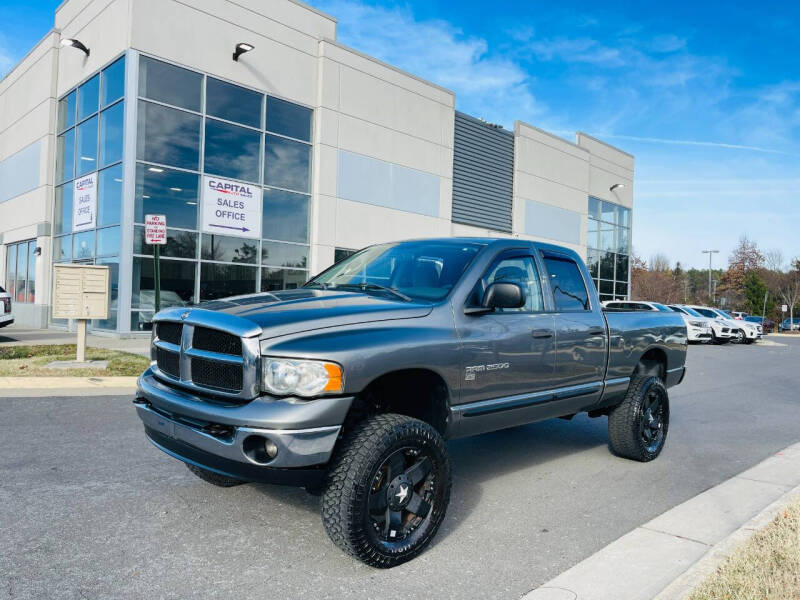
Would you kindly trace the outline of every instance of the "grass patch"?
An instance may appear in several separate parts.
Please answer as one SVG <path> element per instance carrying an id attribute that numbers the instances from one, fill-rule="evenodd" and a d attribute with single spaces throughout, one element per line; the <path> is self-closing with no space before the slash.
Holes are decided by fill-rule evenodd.
<path id="1" fill-rule="evenodd" d="M 771 523 L 752 537 L 748 542 L 738 549 L 710 576 L 692 594 L 688 600 L 736 600 L 743 599 L 795 600 L 800 598 L 800 497 L 798 497 Z"/>
<path id="2" fill-rule="evenodd" d="M 0 376 L 38 377 L 45 376 L 74 376 L 78 377 L 99 376 L 139 376 L 148 366 L 150 361 L 147 357 L 114 350 L 86 347 L 86 360 L 109 360 L 107 369 L 90 368 L 68 369 L 49 369 L 44 366 L 53 361 L 76 360 L 76 344 L 61 345 L 12 346 L 0 348 Z"/>

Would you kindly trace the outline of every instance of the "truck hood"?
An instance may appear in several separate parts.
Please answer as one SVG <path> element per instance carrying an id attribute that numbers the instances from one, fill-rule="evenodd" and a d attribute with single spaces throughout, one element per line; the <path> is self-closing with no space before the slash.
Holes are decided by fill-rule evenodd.
<path id="1" fill-rule="evenodd" d="M 432 311 L 433 306 L 427 303 L 407 302 L 358 292 L 309 289 L 296 289 L 234 297 L 199 304 L 196 308 L 225 313 L 249 320 L 263 329 L 262 339 L 317 329 L 351 325 L 368 322 L 425 317 Z"/>

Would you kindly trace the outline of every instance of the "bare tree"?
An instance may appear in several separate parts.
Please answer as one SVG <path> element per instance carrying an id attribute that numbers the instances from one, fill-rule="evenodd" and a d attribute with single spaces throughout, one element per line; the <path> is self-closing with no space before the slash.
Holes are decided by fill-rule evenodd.
<path id="1" fill-rule="evenodd" d="M 790 327 L 789 331 L 791 331 L 791 327 L 794 323 L 794 308 L 800 299 L 800 269 L 796 268 L 800 266 L 800 261 L 796 257 L 792 262 L 794 268 L 786 273 L 777 273 L 775 279 L 776 289 L 774 290 L 788 308 L 790 321 Z"/>
<path id="2" fill-rule="evenodd" d="M 780 272 L 784 270 L 785 260 L 782 251 L 779 249 L 773 249 L 766 252 L 764 256 L 766 268 L 771 271 Z"/>

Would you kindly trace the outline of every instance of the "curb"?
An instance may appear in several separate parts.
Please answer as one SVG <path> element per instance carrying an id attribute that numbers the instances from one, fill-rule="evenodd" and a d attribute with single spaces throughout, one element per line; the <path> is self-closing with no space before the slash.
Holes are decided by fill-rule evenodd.
<path id="1" fill-rule="evenodd" d="M 780 451 L 751 468 L 690 499 L 635 529 L 546 583 L 524 595 L 523 600 L 674 600 L 685 597 L 736 548 L 772 519 L 800 489 L 800 442 Z"/>
<path id="2" fill-rule="evenodd" d="M 13 395 L 13 390 L 72 390 L 103 389 L 109 388 L 134 390 L 136 387 L 137 377 L 66 377 L 0 377 L 0 389 L 7 390 L 9 395 Z"/>
<path id="3" fill-rule="evenodd" d="M 745 544 L 756 533 L 768 525 L 790 504 L 800 496 L 800 484 L 762 511 L 726 538 L 717 544 L 702 558 L 657 595 L 654 600 L 683 600 L 689 597 L 693 590 L 698 586 L 720 566 L 739 548 Z"/>

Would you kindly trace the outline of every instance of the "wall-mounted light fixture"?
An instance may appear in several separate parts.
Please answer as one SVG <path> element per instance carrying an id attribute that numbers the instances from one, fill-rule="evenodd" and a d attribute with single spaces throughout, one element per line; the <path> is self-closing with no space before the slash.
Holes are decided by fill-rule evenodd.
<path id="1" fill-rule="evenodd" d="M 42 248 L 38 246 L 37 246 L 34 251 L 35 256 L 41 256 L 42 252 Z"/>
<path id="2" fill-rule="evenodd" d="M 61 40 L 61 45 L 65 47 L 72 47 L 80 50 L 86 54 L 87 58 L 90 54 L 90 50 L 80 41 L 76 39 L 69 38 Z"/>
<path id="3" fill-rule="evenodd" d="M 626 188 L 625 184 L 621 183 L 616 183 L 612 185 L 611 185 L 609 189 L 609 191 L 613 193 L 617 190 L 621 190 Z"/>
<path id="4" fill-rule="evenodd" d="M 239 57 L 243 54 L 247 52 L 252 51 L 255 47 L 248 43 L 238 43 L 235 47 L 234 53 L 233 53 L 232 57 L 234 61 L 238 61 Z"/>

